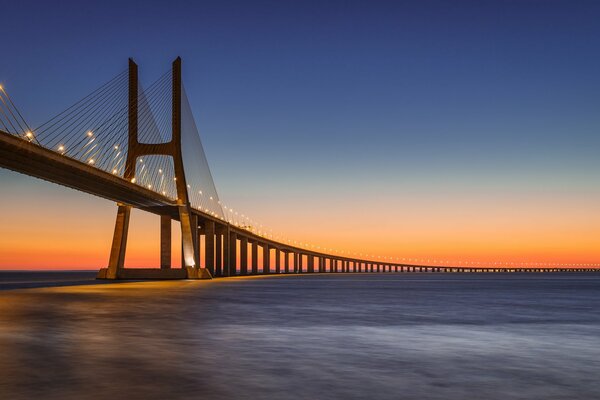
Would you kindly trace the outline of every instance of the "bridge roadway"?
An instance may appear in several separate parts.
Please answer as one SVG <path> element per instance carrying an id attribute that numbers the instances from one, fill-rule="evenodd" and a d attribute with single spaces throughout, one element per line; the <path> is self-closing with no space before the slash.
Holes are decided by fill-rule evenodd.
<path id="1" fill-rule="evenodd" d="M 549 272 L 600 271 L 600 269 L 543 267 L 527 268 L 444 266 L 434 266 L 392 263 L 387 261 L 359 259 L 310 250 L 273 240 L 234 225 L 196 209 L 192 209 L 193 228 L 197 242 L 196 252 L 204 251 L 205 266 L 213 276 L 227 276 L 253 274 L 316 272 Z M 0 167 L 35 177 L 162 216 L 169 216 L 169 229 L 171 219 L 179 220 L 179 212 L 174 200 L 122 178 L 0 130 Z M 151 270 L 126 269 L 120 273 L 122 278 L 152 277 Z M 258 246 L 263 249 L 263 264 L 260 272 L 258 262 Z M 184 270 L 173 268 L 172 278 L 181 278 Z M 271 272 L 271 250 L 275 250 L 275 270 Z M 166 262 L 161 265 L 163 274 L 171 266 Z M 248 243 L 251 250 L 251 262 L 248 266 Z M 161 246 L 162 250 L 167 252 L 166 256 L 170 259 L 170 252 Z M 205 246 L 199 246 L 204 235 Z M 292 254 L 293 263 L 289 262 Z M 170 240 L 170 232 L 166 236 Z"/>

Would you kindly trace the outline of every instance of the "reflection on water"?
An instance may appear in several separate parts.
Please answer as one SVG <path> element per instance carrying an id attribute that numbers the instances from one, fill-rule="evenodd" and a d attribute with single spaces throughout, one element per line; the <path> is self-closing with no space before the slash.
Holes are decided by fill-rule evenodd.
<path id="1" fill-rule="evenodd" d="M 224 279 L 207 282 L 192 281 L 136 283 L 0 291 L 0 399 L 80 399 L 166 399 L 538 399 L 600 399 L 600 277 L 592 274 L 480 275 L 354 274 Z"/>

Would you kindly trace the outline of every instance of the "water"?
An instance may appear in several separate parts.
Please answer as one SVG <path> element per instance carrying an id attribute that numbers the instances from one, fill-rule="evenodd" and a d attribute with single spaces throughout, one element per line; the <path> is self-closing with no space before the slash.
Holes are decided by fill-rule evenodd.
<path id="1" fill-rule="evenodd" d="M 591 274 L 351 274 L 223 279 L 211 281 L 150 282 L 0 291 L 0 399 L 109 399 L 506 399 L 599 399 L 600 391 L 600 276 Z"/>

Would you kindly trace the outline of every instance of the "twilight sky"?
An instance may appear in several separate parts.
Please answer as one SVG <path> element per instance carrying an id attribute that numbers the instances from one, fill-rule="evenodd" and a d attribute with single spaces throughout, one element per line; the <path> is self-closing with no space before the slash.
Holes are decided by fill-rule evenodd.
<path id="1" fill-rule="evenodd" d="M 446 261 L 600 263 L 600 111 L 600 3 L 593 1 L 512 0 L 496 1 L 306 1 L 122 2 L 49 2 L 0 0 L 4 34 L 0 79 L 32 126 L 40 125 L 124 69 L 129 56 L 138 61 L 142 83 L 149 83 L 169 68 L 172 58 L 182 56 L 184 80 L 220 196 L 224 201 L 287 238 L 357 253 L 409 259 Z M 114 203 L 1 169 L 0 174 L 0 268 L 99 268 L 107 263 L 116 207 Z M 135 212 L 127 262 L 128 266 L 158 266 L 159 217 Z"/>

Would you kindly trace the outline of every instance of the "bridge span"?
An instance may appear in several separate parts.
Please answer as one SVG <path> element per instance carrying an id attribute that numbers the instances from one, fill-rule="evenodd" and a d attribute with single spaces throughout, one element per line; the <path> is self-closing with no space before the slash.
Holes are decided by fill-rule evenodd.
<path id="1" fill-rule="evenodd" d="M 127 74 L 116 78 L 94 93 L 99 99 L 88 100 L 62 116 L 50 125 L 58 134 L 49 129 L 38 132 L 19 128 L 27 125 L 7 97 L 2 98 L 0 120 L 0 167 L 8 169 L 116 202 L 118 207 L 108 265 L 97 273 L 99 279 L 209 279 L 213 277 L 261 274 L 329 273 L 486 272 L 549 272 L 600 271 L 596 268 L 519 267 L 509 268 L 416 265 L 336 255 L 307 249 L 278 241 L 260 234 L 244 224 L 229 220 L 210 195 L 209 207 L 204 203 L 202 190 L 192 193 L 190 182 L 200 173 L 198 169 L 185 169 L 184 157 L 187 148 L 183 144 L 182 109 L 187 103 L 181 81 L 181 59 L 177 58 L 173 63 L 170 73 L 149 89 L 140 93 L 137 65 L 130 59 Z M 160 268 L 127 268 L 124 264 L 131 208 L 136 208 L 160 216 Z M 182 268 L 173 268 L 171 264 L 171 220 L 180 221 L 182 244 Z M 105 112 L 103 119 L 90 111 L 94 107 L 105 107 L 122 82 L 127 82 L 126 106 Z M 161 116 L 156 111 L 157 107 L 170 108 L 169 130 L 170 135 L 159 136 Z M 153 172 L 149 173 L 151 162 L 143 164 L 144 158 L 161 157 L 167 161 L 155 162 Z M 170 104 L 158 93 L 170 84 Z M 60 128 L 80 136 L 75 139 L 60 136 Z M 139 138 L 148 132 L 155 133 L 153 144 Z M 49 131 L 59 138 L 45 143 L 43 133 Z M 203 151 L 201 145 L 191 152 L 191 159 L 196 160 Z M 203 187 L 215 186 L 211 176 Z M 83 122 L 85 113 L 90 114 L 88 127 Z M 71 154 L 63 143 L 71 143 Z"/>

